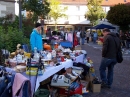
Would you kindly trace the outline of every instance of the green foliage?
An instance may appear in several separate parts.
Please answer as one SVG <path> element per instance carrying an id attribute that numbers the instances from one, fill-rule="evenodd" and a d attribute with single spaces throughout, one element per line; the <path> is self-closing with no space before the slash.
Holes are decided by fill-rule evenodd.
<path id="1" fill-rule="evenodd" d="M 30 19 L 23 19 L 23 31 L 24 35 L 28 38 L 30 38 L 30 34 L 31 34 L 33 27 L 34 29 L 34 24 L 32 20 Z"/>
<path id="2" fill-rule="evenodd" d="M 8 26 L 11 26 L 13 21 L 13 14 L 8 14 L 4 17 L 0 17 L 0 26 L 1 24 L 4 28 L 6 30 Z"/>
<path id="3" fill-rule="evenodd" d="M 60 1 L 58 0 L 50 0 L 50 9 L 51 9 L 49 13 L 49 16 L 53 18 L 55 22 L 55 26 L 57 24 L 57 20 L 60 18 L 64 17 L 68 17 L 67 16 L 64 12 L 69 8 L 65 6 L 66 7 L 60 6 Z"/>
<path id="4" fill-rule="evenodd" d="M 18 18 L 19 19 L 17 16 L 13 22 L 13 18 L 12 18 L 11 14 L 8 15 L 4 16 L 6 17 L 1 17 L 0 20 L 0 26 L 1 24 L 0 29 L 0 41 L 1 39 L 0 44 L 0 49 L 6 49 L 10 51 L 11 52 L 16 50 L 17 43 L 18 44 L 24 44 L 24 43 L 29 45 L 29 38 L 26 38 L 26 37 L 23 32 L 24 30 L 23 31 L 19 31 L 19 25 L 18 27 L 19 23 L 19 22 Z M 28 28 L 28 26 L 25 27 Z M 23 26 L 24 28 L 24 25 Z M 31 34 L 31 31 L 30 32 Z"/>
<path id="5" fill-rule="evenodd" d="M 19 31 L 19 29 L 11 27 L 12 26 L 8 26 L 7 32 L 5 32 L 5 30 L 1 25 L 0 28 L 0 40 L 1 38 L 0 45 L 0 49 L 3 49 L 4 48 L 10 51 L 11 52 L 15 51 L 16 49 L 17 44 L 25 44 L 23 43 L 28 44 L 29 43 L 29 39 L 26 38 L 23 34 L 23 32 Z"/>
<path id="6" fill-rule="evenodd" d="M 107 15 L 107 19 L 110 23 L 120 26 L 121 30 L 128 30 L 129 29 L 128 25 L 130 24 L 130 6 L 123 4 L 120 4 L 116 5 L 110 8 L 110 10 L 109 10 Z"/>
<path id="7" fill-rule="evenodd" d="M 27 18 L 21 17 L 23 18 L 22 21 L 22 30 L 24 34 L 27 38 L 30 38 L 30 34 L 31 34 L 33 27 L 34 29 L 34 24 L 32 20 Z M 4 29 L 8 29 L 5 27 L 11 26 L 11 27 L 19 29 L 19 17 L 17 16 L 15 16 L 15 20 L 14 21 L 10 20 L 13 22 L 9 23 L 5 24 L 7 25 L 3 24 L 5 25 L 4 28 Z M 2 18 L 3 18 L 3 17 L 2 16 Z"/>
<path id="8" fill-rule="evenodd" d="M 96 25 L 99 19 L 101 19 L 105 18 L 106 14 L 103 10 L 103 7 L 102 9 L 101 4 L 103 0 L 87 0 L 88 4 L 87 5 L 88 10 L 85 15 L 85 19 L 86 17 L 89 21 L 90 19 L 90 22 L 93 24 L 91 25 Z"/>
<path id="9" fill-rule="evenodd" d="M 28 11 L 28 15 L 30 19 L 32 19 L 35 23 L 38 19 L 38 16 L 42 17 L 40 18 L 45 18 L 45 15 L 46 17 L 50 10 L 49 5 L 50 4 L 46 1 L 48 0 L 44 0 L 43 2 L 40 0 L 26 0 L 28 1 L 23 1 L 22 4 L 23 11 L 24 10 Z"/>

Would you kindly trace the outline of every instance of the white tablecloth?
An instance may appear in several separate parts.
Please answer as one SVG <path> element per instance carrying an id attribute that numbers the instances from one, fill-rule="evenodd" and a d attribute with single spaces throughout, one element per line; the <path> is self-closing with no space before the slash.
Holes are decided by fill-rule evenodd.
<path id="1" fill-rule="evenodd" d="M 35 92 L 37 90 L 40 85 L 40 81 L 41 82 L 47 79 L 48 78 L 62 69 L 65 68 L 65 69 L 73 66 L 73 61 L 70 59 L 66 60 L 65 62 L 61 62 L 61 65 L 57 66 L 47 67 L 45 70 L 44 74 L 40 76 L 39 75 L 36 80 L 36 77 L 37 76 L 29 76 L 24 73 L 26 72 L 22 73 L 22 74 L 28 78 L 31 82 L 32 91 L 34 91 L 34 86 L 35 88 Z M 78 62 L 83 62 L 84 54 L 77 56 L 75 61 Z M 9 72 L 14 72 L 15 73 L 12 69 L 8 68 L 5 69 Z"/>
<path id="2" fill-rule="evenodd" d="M 83 63 L 84 59 L 84 54 L 80 54 L 82 55 L 77 56 L 75 62 L 79 62 Z"/>

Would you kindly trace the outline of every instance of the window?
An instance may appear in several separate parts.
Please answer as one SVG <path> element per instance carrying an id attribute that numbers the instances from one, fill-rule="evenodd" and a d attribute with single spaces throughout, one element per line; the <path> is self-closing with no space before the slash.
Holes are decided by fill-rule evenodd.
<path id="1" fill-rule="evenodd" d="M 78 20 L 80 20 L 80 16 L 78 16 Z"/>
<path id="2" fill-rule="evenodd" d="M 80 10 L 80 6 L 76 6 L 78 12 Z"/>

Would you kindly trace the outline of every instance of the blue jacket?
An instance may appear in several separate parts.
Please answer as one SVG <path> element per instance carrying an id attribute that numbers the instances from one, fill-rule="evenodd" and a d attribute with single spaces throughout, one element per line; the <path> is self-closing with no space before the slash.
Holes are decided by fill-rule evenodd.
<path id="1" fill-rule="evenodd" d="M 36 47 L 38 51 L 44 50 L 43 49 L 43 45 L 42 38 L 41 34 L 38 33 L 36 29 L 33 29 L 33 31 L 30 36 L 30 40 L 31 50 L 34 51 L 34 47 Z"/>

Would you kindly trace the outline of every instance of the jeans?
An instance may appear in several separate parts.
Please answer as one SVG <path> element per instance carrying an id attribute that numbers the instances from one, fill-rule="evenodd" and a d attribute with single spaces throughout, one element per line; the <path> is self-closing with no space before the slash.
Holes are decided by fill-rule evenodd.
<path id="1" fill-rule="evenodd" d="M 97 39 L 97 37 L 93 37 L 93 43 L 96 43 Z"/>
<path id="2" fill-rule="evenodd" d="M 7 80 L 5 84 L 5 80 L 3 84 L 2 83 L 0 84 L 4 86 L 6 83 L 6 86 L 3 90 L 2 95 L 1 93 L 0 97 L 12 97 L 12 87 L 14 79 L 14 75 L 9 76 L 11 75 L 7 75 L 6 78 L 6 79 Z M 1 87 L 0 89 L 2 89 Z"/>
<path id="3" fill-rule="evenodd" d="M 100 75 L 102 82 L 103 82 L 111 86 L 113 82 L 113 70 L 114 66 L 117 62 L 116 59 L 114 59 L 102 58 L 99 70 L 100 71 Z M 106 75 L 106 67 L 108 70 Z"/>
<path id="4" fill-rule="evenodd" d="M 29 95 L 30 91 L 29 90 L 29 83 L 30 82 L 26 81 L 23 87 L 22 94 L 23 92 L 23 96 L 21 97 L 31 97 L 31 95 Z"/>
<path id="5" fill-rule="evenodd" d="M 1 96 L 8 84 L 7 80 L 6 82 L 6 77 L 5 76 L 1 78 L 0 81 L 0 97 L 1 97 Z"/>
<path id="6" fill-rule="evenodd" d="M 81 42 L 83 46 L 84 45 L 85 39 L 86 38 L 81 38 Z"/>

